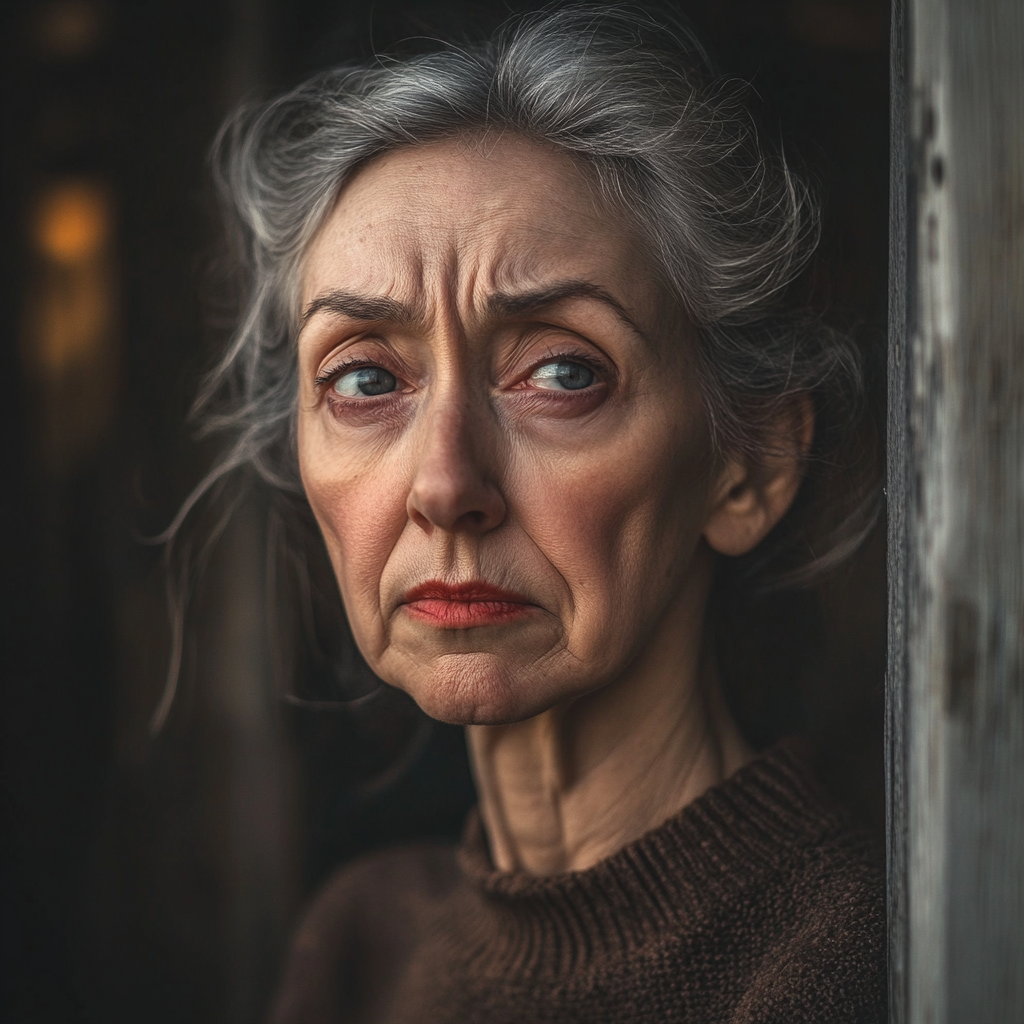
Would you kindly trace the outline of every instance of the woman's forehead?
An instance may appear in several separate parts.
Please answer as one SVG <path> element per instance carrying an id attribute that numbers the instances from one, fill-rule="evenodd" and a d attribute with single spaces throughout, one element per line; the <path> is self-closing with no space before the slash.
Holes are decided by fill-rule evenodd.
<path id="1" fill-rule="evenodd" d="M 621 212 L 602 200 L 592 178 L 568 153 L 518 136 L 506 135 L 448 141 L 395 151 L 368 164 L 343 188 L 336 204 L 310 248 L 304 264 L 303 304 L 325 288 L 343 286 L 360 291 L 403 292 L 405 300 L 436 287 L 483 294 L 514 292 L 548 286 L 557 281 L 578 280 L 619 293 L 620 301 L 647 304 L 653 299 L 652 273 L 643 257 L 638 233 Z"/>

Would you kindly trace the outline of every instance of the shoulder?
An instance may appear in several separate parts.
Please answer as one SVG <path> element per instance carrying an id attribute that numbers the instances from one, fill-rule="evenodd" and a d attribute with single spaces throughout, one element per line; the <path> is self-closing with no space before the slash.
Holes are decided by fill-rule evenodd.
<path id="1" fill-rule="evenodd" d="M 380 851 L 360 858 L 337 871 L 319 890 L 303 915 L 290 949 L 271 1020 L 275 1024 L 318 1024 L 345 1019 L 348 1009 L 361 1000 L 367 991 L 387 985 L 387 975 L 403 962 L 420 935 L 431 908 L 444 901 L 459 879 L 453 846 L 440 843 L 423 843 Z"/>
<path id="2" fill-rule="evenodd" d="M 882 1024 L 887 1000 L 885 879 L 880 843 L 857 827 L 817 780 L 809 745 L 796 739 L 784 741 L 758 757 L 694 806 L 690 816 L 706 847 L 718 855 L 707 873 L 719 881 L 715 903 L 708 925 L 733 958 L 739 995 L 729 1024 L 792 1024 L 827 1021 L 831 1024 Z"/>
<path id="3" fill-rule="evenodd" d="M 735 1018 L 736 1024 L 789 1024 L 800 1021 L 827 1021 L 831 1024 L 882 1024 L 887 1018 L 887 939 L 885 874 L 877 841 L 849 824 L 844 814 L 836 810 L 829 833 L 791 851 L 791 862 L 762 878 L 763 898 L 777 906 L 776 914 L 769 914 L 777 923 Z"/>
<path id="4" fill-rule="evenodd" d="M 825 857 L 807 866 L 803 883 L 784 894 L 795 899 L 799 910 L 782 934 L 777 936 L 758 965 L 735 1019 L 736 1024 L 791 1024 L 798 1021 L 827 1021 L 831 1024 L 882 1024 L 886 1019 L 887 982 L 884 878 L 869 866 L 842 858 Z M 831 868 L 836 874 L 827 878 L 820 869 Z"/>
<path id="5" fill-rule="evenodd" d="M 384 910 L 413 907 L 419 902 L 443 899 L 459 879 L 454 846 L 450 844 L 425 842 L 383 850 L 361 857 L 340 869 L 323 885 L 310 904 L 300 931 L 326 932 L 358 920 L 367 909 L 372 909 L 376 917 Z"/>

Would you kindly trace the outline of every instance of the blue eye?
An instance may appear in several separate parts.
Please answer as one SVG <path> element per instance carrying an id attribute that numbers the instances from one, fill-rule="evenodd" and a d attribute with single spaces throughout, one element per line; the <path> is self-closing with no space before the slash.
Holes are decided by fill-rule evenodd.
<path id="1" fill-rule="evenodd" d="M 541 365 L 531 375 L 530 380 L 538 387 L 550 390 L 580 390 L 590 386 L 595 381 L 595 372 L 583 364 L 566 360 L 558 360 Z"/>
<path id="2" fill-rule="evenodd" d="M 359 368 L 336 378 L 333 387 L 334 391 L 341 396 L 352 398 L 361 396 L 370 397 L 382 395 L 396 390 L 398 384 L 395 376 L 382 368 L 372 366 Z"/>

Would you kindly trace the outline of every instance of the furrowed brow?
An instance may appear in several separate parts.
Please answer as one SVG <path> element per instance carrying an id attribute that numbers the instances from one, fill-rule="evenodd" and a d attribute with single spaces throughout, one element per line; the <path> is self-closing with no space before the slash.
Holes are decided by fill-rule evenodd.
<path id="1" fill-rule="evenodd" d="M 539 312 L 564 300 L 576 298 L 587 298 L 596 300 L 611 308 L 623 323 L 643 339 L 647 337 L 623 305 L 601 286 L 586 281 L 569 281 L 558 283 L 542 289 L 514 294 L 496 293 L 488 300 L 489 313 L 493 316 L 520 317 Z"/>
<path id="2" fill-rule="evenodd" d="M 418 319 L 416 312 L 409 306 L 394 299 L 382 296 L 369 296 L 338 290 L 333 290 L 312 300 L 302 314 L 301 322 L 303 326 L 316 314 L 324 312 L 358 321 L 371 322 L 387 322 L 405 325 L 413 322 Z"/>

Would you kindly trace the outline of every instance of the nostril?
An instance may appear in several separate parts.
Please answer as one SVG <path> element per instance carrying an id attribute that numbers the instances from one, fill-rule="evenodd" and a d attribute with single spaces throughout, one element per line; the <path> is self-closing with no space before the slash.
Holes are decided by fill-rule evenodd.
<path id="1" fill-rule="evenodd" d="M 429 533 L 434 526 L 448 532 L 484 533 L 500 524 L 505 514 L 505 503 L 497 481 L 492 475 L 493 463 L 488 457 L 487 433 L 477 421 L 470 422 L 466 410 L 460 407 L 443 417 L 438 413 L 428 421 L 408 499 L 408 509 L 411 520 Z"/>
<path id="2" fill-rule="evenodd" d="M 408 514 L 413 522 L 429 533 L 435 527 L 448 531 L 472 533 L 483 533 L 499 525 L 505 514 L 505 503 L 499 492 L 491 485 L 484 485 L 475 489 L 477 493 L 460 493 L 458 488 L 453 488 L 449 491 L 430 491 L 425 488 L 413 488 L 408 504 Z"/>

